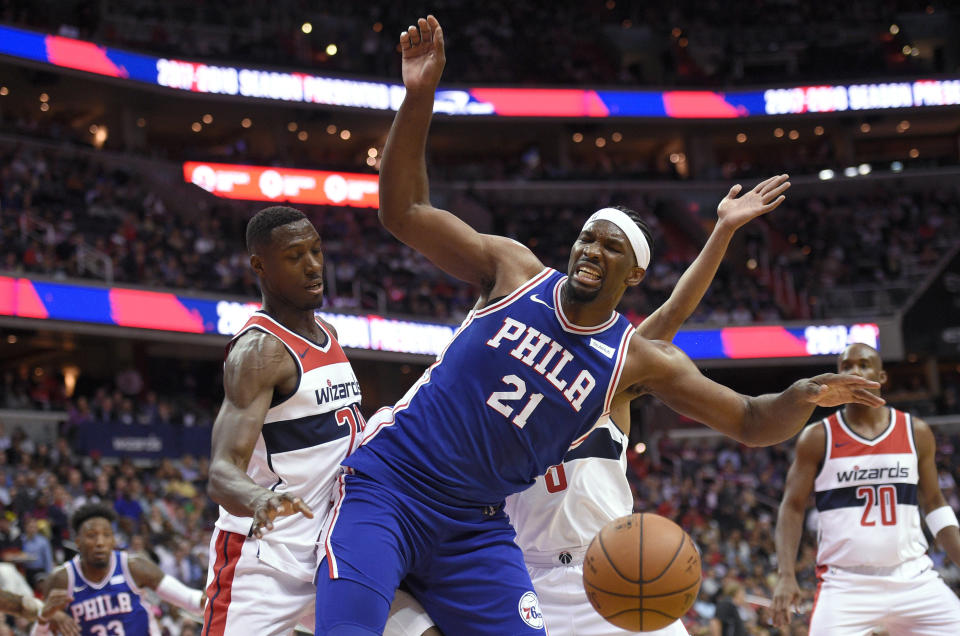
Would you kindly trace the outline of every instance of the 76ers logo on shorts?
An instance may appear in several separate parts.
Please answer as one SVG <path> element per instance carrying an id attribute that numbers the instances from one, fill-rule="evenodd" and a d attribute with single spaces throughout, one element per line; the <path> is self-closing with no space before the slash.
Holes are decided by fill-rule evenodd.
<path id="1" fill-rule="evenodd" d="M 543 616 L 541 612 L 538 598 L 534 592 L 528 591 L 521 596 L 518 606 L 518 609 L 521 617 L 526 624 L 536 629 L 542 629 L 544 625 Z"/>

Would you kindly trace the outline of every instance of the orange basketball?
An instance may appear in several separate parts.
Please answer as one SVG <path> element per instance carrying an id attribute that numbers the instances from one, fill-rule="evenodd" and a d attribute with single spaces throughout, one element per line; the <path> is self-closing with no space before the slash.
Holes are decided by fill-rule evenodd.
<path id="1" fill-rule="evenodd" d="M 592 541 L 584 558 L 583 576 L 584 588 L 593 607 L 609 622 L 627 631 L 650 631 L 665 627 L 685 614 L 697 598 L 701 582 L 701 562 L 699 552 L 692 540 L 677 524 L 659 515 L 648 513 L 637 513 L 609 522 Z"/>

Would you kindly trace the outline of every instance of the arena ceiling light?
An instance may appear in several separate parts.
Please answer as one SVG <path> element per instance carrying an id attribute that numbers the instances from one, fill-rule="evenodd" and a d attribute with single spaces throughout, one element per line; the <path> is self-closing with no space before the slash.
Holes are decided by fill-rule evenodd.
<path id="1" fill-rule="evenodd" d="M 833 170 L 829 169 L 824 169 L 819 171 L 818 176 L 820 180 L 829 180 L 834 178 L 835 174 Z"/>

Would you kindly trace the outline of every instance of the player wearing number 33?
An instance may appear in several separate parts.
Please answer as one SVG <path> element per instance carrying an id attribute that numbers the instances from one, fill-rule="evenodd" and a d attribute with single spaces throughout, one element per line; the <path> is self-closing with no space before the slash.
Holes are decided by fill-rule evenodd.
<path id="1" fill-rule="evenodd" d="M 503 504 L 506 496 L 521 491 L 583 441 L 609 411 L 615 396 L 638 384 L 676 410 L 750 445 L 767 445 L 788 439 L 803 426 L 816 404 L 884 403 L 865 389 L 880 386 L 860 378 L 828 374 L 799 381 L 780 394 L 749 398 L 705 378 L 683 352 L 669 343 L 645 339 L 615 309 L 626 290 L 640 283 L 650 262 L 650 244 L 644 230 L 626 211 L 606 207 L 590 216 L 574 237 L 566 274 L 545 267 L 529 249 L 509 238 L 479 233 L 454 215 L 431 205 L 425 165 L 426 139 L 444 61 L 443 32 L 432 15 L 401 34 L 402 74 L 406 91 L 385 145 L 380 175 L 380 218 L 385 228 L 450 274 L 478 287 L 481 299 L 440 356 L 396 406 L 368 424 L 369 439 L 343 462 L 346 470 L 337 484 L 337 499 L 324 527 L 325 561 L 318 576 L 316 633 L 331 636 L 382 634 L 395 588 L 403 581 L 444 633 L 457 636 L 543 634 L 544 618 Z"/>
<path id="2" fill-rule="evenodd" d="M 939 490 L 933 433 L 925 422 L 895 409 L 852 404 L 804 430 L 797 443 L 796 456 L 788 474 L 776 530 L 779 578 L 774 597 L 774 618 L 780 625 L 789 622 L 789 609 L 801 600 L 794 570 L 808 497 L 814 490 L 819 519 L 817 570 L 819 582 L 810 624 L 810 636 L 869 635 L 881 627 L 893 636 L 955 636 L 960 633 L 960 601 L 937 574 L 928 555 L 918 508 L 922 508 L 928 528 L 954 563 L 960 565 L 960 532 L 956 516 Z M 878 352 L 866 344 L 852 344 L 838 357 L 839 372 L 882 382 L 887 381 Z"/>

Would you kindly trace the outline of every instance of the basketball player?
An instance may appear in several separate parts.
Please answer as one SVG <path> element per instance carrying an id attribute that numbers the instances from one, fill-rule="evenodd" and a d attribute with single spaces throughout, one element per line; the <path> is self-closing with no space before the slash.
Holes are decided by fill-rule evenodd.
<path id="1" fill-rule="evenodd" d="M 97 502 L 82 506 L 72 515 L 71 522 L 79 554 L 52 573 L 46 584 L 47 600 L 57 590 L 62 590 L 72 598 L 66 610 L 77 624 L 83 636 L 159 636 L 160 631 L 148 607 L 142 600 L 142 588 L 152 588 L 162 600 L 200 615 L 207 599 L 203 591 L 190 588 L 171 576 L 165 575 L 156 564 L 145 558 L 117 550 L 112 524 L 116 521 L 116 514 L 109 505 Z M 51 633 L 46 625 L 39 624 L 33 633 L 38 636 Z"/>
<path id="2" fill-rule="evenodd" d="M 522 490 L 584 440 L 618 393 L 637 383 L 675 409 L 750 445 L 773 444 L 792 436 L 816 406 L 857 401 L 878 405 L 884 401 L 864 389 L 878 385 L 860 378 L 827 374 L 799 381 L 783 393 L 756 398 L 743 396 L 705 378 L 680 350 L 667 343 L 645 340 L 615 309 L 626 289 L 642 281 L 649 258 L 649 241 L 629 214 L 608 207 L 589 218 L 573 246 L 567 275 L 545 267 L 526 247 L 506 238 L 479 234 L 453 215 L 430 205 L 425 164 L 425 147 L 435 92 L 444 63 L 443 34 L 432 15 L 401 35 L 405 96 L 389 134 L 380 168 L 381 220 L 389 231 L 449 273 L 481 288 L 481 298 L 439 358 L 398 404 L 379 419 L 368 440 L 344 461 L 345 471 L 338 480 L 337 498 L 324 529 L 325 563 L 318 578 L 316 632 L 332 636 L 381 633 L 394 591 L 402 579 L 445 634 L 542 634 L 543 617 L 512 528 L 502 506 L 505 496 Z"/>
<path id="3" fill-rule="evenodd" d="M 69 604 L 71 599 L 66 590 L 59 589 L 50 591 L 44 603 L 32 596 L 20 595 L 0 589 L 0 612 L 42 623 L 49 623 L 53 619 L 58 633 L 68 636 L 79 636 L 79 629 L 74 621 L 64 614 L 61 610 Z M 59 613 L 66 620 L 62 622 L 54 620 Z"/>
<path id="4" fill-rule="evenodd" d="M 562 463 L 550 467 L 530 488 L 506 498 L 506 511 L 512 523 L 540 603 L 547 631 L 554 636 L 619 636 L 628 633 L 605 620 L 590 604 L 583 587 L 583 557 L 592 539 L 608 522 L 633 512 L 633 494 L 626 477 L 626 453 L 630 430 L 630 401 L 636 394 L 629 390 L 614 397 L 609 419 L 596 427 L 579 447 L 567 453 Z M 779 186 L 789 184 L 785 174 L 763 182 L 739 199 L 740 185 L 734 186 L 718 207 L 718 222 L 701 252 L 677 283 L 669 299 L 637 327 L 637 331 L 646 338 L 671 341 L 684 321 L 693 313 L 712 281 L 735 231 L 750 220 L 777 207 Z M 665 629 L 645 632 L 662 636 L 687 635 L 683 625 L 678 621 Z"/>
<path id="5" fill-rule="evenodd" d="M 773 601 L 774 621 L 781 626 L 789 623 L 790 608 L 799 604 L 801 595 L 794 572 L 808 498 L 814 492 L 819 518 L 817 573 L 819 582 L 810 621 L 810 636 L 841 634 L 867 636 L 883 626 L 892 636 L 960 635 L 960 602 L 933 568 L 920 523 L 921 508 L 929 530 L 954 563 L 960 565 L 960 535 L 957 518 L 939 489 L 934 437 L 927 422 L 889 407 L 852 404 L 804 430 L 797 442 L 796 455 L 788 474 L 775 532 L 779 575 Z M 865 344 L 850 344 L 838 358 L 839 373 L 884 383 L 887 379 L 878 351 Z"/>
<path id="6" fill-rule="evenodd" d="M 227 634 L 288 634 L 299 624 L 313 623 L 317 542 L 340 463 L 358 442 L 364 421 L 359 410 L 361 395 L 359 385 L 332 326 L 314 315 L 323 302 L 323 259 L 320 236 L 305 214 L 290 207 L 275 206 L 259 211 L 247 224 L 246 239 L 251 265 L 259 280 L 263 299 L 262 306 L 230 341 L 224 368 L 224 400 L 213 427 L 209 496 L 222 507 L 211 541 L 207 591 L 210 601 L 204 614 L 204 636 Z"/>

